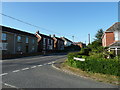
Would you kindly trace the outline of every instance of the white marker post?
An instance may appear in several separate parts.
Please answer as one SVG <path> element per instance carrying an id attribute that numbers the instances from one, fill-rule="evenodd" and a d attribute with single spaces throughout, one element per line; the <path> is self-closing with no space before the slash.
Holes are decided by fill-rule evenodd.
<path id="1" fill-rule="evenodd" d="M 82 58 L 78 58 L 74 57 L 74 60 L 83 61 L 84 61 L 86 60 Z"/>

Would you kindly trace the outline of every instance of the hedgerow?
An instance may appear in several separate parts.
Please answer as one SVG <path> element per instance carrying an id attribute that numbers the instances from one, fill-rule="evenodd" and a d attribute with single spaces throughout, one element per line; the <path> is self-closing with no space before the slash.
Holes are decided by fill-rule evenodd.
<path id="1" fill-rule="evenodd" d="M 120 66 L 120 62 L 118 61 L 118 57 L 116 57 L 112 59 L 107 59 L 100 57 L 102 58 L 97 58 L 98 56 L 97 57 L 89 56 L 81 55 L 81 53 L 79 52 L 75 53 L 69 53 L 68 56 L 68 61 L 67 62 L 69 66 L 70 64 L 70 66 L 82 69 L 84 71 L 95 73 L 109 74 L 110 75 L 120 76 L 119 70 Z M 74 57 L 85 58 L 85 61 L 84 62 L 80 61 L 77 61 L 73 59 Z"/>

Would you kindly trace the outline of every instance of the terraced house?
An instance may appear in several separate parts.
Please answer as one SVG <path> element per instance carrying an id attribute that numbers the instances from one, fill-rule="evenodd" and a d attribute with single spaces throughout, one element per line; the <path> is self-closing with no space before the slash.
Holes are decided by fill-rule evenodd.
<path id="1" fill-rule="evenodd" d="M 72 41 L 64 37 L 61 37 L 61 38 L 64 42 L 64 46 L 67 47 L 72 45 L 74 43 Z"/>
<path id="2" fill-rule="evenodd" d="M 8 54 L 17 54 L 32 53 L 37 52 L 37 39 L 34 34 L 22 31 L 8 27 L 4 26 L 0 26 L 1 27 L 0 30 L 2 33 L 1 32 L 0 45 L 0 50 L 2 50 L 2 53 L 3 55 Z"/>
<path id="3" fill-rule="evenodd" d="M 114 24 L 109 28 L 105 31 L 102 37 L 102 46 L 107 47 L 109 47 L 109 51 L 111 51 L 111 50 L 115 52 L 116 55 L 120 55 L 120 22 L 117 22 Z"/>
<path id="4" fill-rule="evenodd" d="M 64 50 L 64 40 L 60 39 L 62 38 L 57 37 L 54 35 L 53 34 L 54 45 L 54 49 L 55 51 Z"/>
<path id="5" fill-rule="evenodd" d="M 52 52 L 54 49 L 54 41 L 52 37 L 50 36 L 49 36 L 42 34 L 38 31 L 36 33 L 36 37 L 38 38 L 37 43 L 38 41 L 38 52 L 45 52 L 43 51 L 48 52 Z"/>

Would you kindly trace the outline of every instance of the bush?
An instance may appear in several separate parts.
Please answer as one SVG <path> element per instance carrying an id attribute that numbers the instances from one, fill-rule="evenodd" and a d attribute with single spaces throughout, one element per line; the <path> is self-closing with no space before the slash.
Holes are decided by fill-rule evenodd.
<path id="1" fill-rule="evenodd" d="M 120 75 L 118 67 L 119 69 L 120 67 L 120 62 L 118 61 L 118 57 L 113 58 L 115 59 L 111 59 L 99 58 L 101 57 L 98 58 L 99 55 L 95 57 L 93 56 L 86 56 L 78 55 L 81 53 L 77 52 L 79 53 L 72 53 L 68 54 L 68 61 L 67 61 L 70 66 L 82 69 L 84 71 L 88 71 L 94 73 L 99 73 L 113 75 L 119 76 Z M 81 57 L 87 59 L 83 62 L 74 60 L 73 57 Z"/>
<path id="2" fill-rule="evenodd" d="M 81 55 L 87 55 L 88 56 L 90 51 L 92 50 L 88 48 L 82 48 L 80 52 Z"/>

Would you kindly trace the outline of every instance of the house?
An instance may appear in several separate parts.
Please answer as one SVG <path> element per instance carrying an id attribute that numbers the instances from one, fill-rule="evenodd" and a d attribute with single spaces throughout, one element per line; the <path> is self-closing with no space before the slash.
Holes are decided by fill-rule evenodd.
<path id="1" fill-rule="evenodd" d="M 0 29 L 1 33 L 0 38 L 1 36 L 0 41 L 0 50 L 2 50 L 2 53 L 3 55 L 8 54 L 17 54 L 32 53 L 37 52 L 37 39 L 34 34 L 33 34 L 26 32 L 15 29 L 8 27 L 4 26 L 0 26 L 1 27 Z"/>
<path id="2" fill-rule="evenodd" d="M 105 47 L 109 47 L 108 51 L 109 49 L 109 51 L 114 50 L 116 55 L 120 55 L 120 22 L 117 22 L 114 24 L 109 28 L 105 31 L 102 37 L 102 46 Z"/>
<path id="3" fill-rule="evenodd" d="M 37 39 L 38 45 L 38 52 L 39 52 L 49 51 L 47 52 L 52 51 L 54 50 L 54 41 L 52 37 L 50 36 L 48 36 L 40 33 L 38 32 L 40 31 L 36 32 L 36 36 L 38 40 Z"/>
<path id="4" fill-rule="evenodd" d="M 81 42 L 74 42 L 74 45 L 77 45 L 81 48 L 85 48 L 86 46 L 87 45 Z"/>
<path id="5" fill-rule="evenodd" d="M 72 41 L 64 37 L 61 37 L 62 40 L 64 40 L 64 46 L 67 47 L 72 45 L 74 43 Z"/>
<path id="6" fill-rule="evenodd" d="M 55 51 L 64 50 L 64 40 L 62 40 L 62 39 L 57 37 L 54 35 L 53 34 L 54 45 L 54 49 Z"/>

